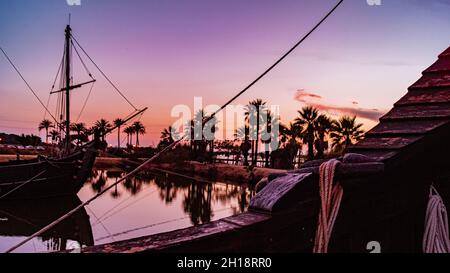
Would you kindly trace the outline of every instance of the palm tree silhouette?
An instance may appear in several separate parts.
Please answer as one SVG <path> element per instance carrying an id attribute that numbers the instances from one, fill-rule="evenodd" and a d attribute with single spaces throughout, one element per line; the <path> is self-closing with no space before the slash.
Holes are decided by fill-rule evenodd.
<path id="1" fill-rule="evenodd" d="M 290 122 L 288 126 L 287 126 L 280 124 L 280 128 L 281 142 L 282 142 L 284 147 L 288 153 L 290 166 L 294 163 L 294 160 L 297 155 L 299 148 L 301 144 L 299 140 L 299 139 L 303 139 L 303 137 L 302 128 L 298 125 L 296 123 Z"/>
<path id="2" fill-rule="evenodd" d="M 54 127 L 53 123 L 49 120 L 47 119 L 45 119 L 40 122 L 38 127 L 39 131 L 43 130 L 44 128 L 46 135 L 46 143 L 48 143 L 48 139 L 49 135 L 48 130 L 49 132 L 49 128 L 54 128 Z"/>
<path id="3" fill-rule="evenodd" d="M 99 119 L 101 120 L 96 121 L 94 125 L 95 128 L 98 129 L 101 135 L 101 138 L 103 142 L 105 141 L 105 137 L 106 131 L 110 129 L 112 127 L 108 120 L 103 119 Z"/>
<path id="4" fill-rule="evenodd" d="M 161 140 L 158 146 L 162 146 L 165 147 L 171 144 L 176 140 L 174 139 L 179 139 L 179 133 L 171 126 L 167 127 L 169 128 L 164 128 L 162 132 L 161 133 L 161 137 L 160 135 Z"/>
<path id="5" fill-rule="evenodd" d="M 82 141 L 82 137 L 84 133 L 85 133 L 87 129 L 84 123 L 80 122 L 81 123 L 72 123 L 70 127 L 70 130 L 77 133 L 77 146 L 79 146 Z"/>
<path id="6" fill-rule="evenodd" d="M 60 133 L 56 130 L 52 130 L 49 135 L 51 136 L 52 143 L 55 143 L 58 139 L 60 137 Z"/>
<path id="7" fill-rule="evenodd" d="M 254 100 L 249 102 L 249 105 L 245 108 L 247 108 L 246 114 L 250 121 L 256 121 L 256 124 L 250 124 L 250 128 L 256 128 L 255 131 L 250 133 L 251 135 L 256 137 L 256 140 L 254 142 L 254 148 L 252 162 L 253 165 L 256 165 L 258 152 L 259 135 L 260 127 L 261 114 L 265 109 L 266 102 L 262 101 L 262 99 L 256 99 Z M 252 127 L 255 126 L 257 127 Z"/>
<path id="8" fill-rule="evenodd" d="M 313 107 L 308 106 L 301 109 L 303 110 L 298 111 L 299 115 L 295 120 L 295 124 L 302 127 L 304 135 L 304 140 L 308 146 L 308 160 L 314 159 L 314 145 L 316 126 L 316 121 L 319 115 L 317 109 Z"/>
<path id="9" fill-rule="evenodd" d="M 139 121 L 135 121 L 132 125 L 133 129 L 134 127 L 134 131 L 136 134 L 136 146 L 139 147 L 139 134 L 144 135 L 146 132 L 145 126 Z"/>
<path id="10" fill-rule="evenodd" d="M 118 149 L 120 150 L 120 134 L 121 130 L 120 130 L 122 125 L 124 124 L 124 120 L 120 118 L 116 118 L 113 122 L 113 123 L 117 128 L 118 129 L 117 132 Z"/>
<path id="11" fill-rule="evenodd" d="M 360 140 L 364 137 L 364 132 L 361 128 L 364 124 L 357 124 L 355 120 L 356 116 L 352 117 L 344 116 L 334 123 L 330 136 L 332 140 L 332 145 L 336 152 L 340 153 L 344 153 L 350 145 L 355 143 Z"/>
<path id="12" fill-rule="evenodd" d="M 131 126 L 129 126 L 125 128 L 123 132 L 127 134 L 127 145 L 132 146 L 132 136 L 134 132 L 134 128 Z"/>
<path id="13" fill-rule="evenodd" d="M 321 114 L 316 120 L 315 128 L 316 132 L 316 139 L 314 144 L 317 152 L 317 158 L 323 158 L 324 156 L 324 152 L 328 147 L 328 143 L 329 142 L 325 141 L 325 136 L 331 131 L 334 121 L 325 115 Z"/>

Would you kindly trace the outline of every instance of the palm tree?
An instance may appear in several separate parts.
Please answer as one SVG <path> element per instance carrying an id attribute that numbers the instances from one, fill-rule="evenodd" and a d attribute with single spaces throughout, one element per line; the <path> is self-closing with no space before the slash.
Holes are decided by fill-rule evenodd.
<path id="1" fill-rule="evenodd" d="M 52 144 L 55 143 L 60 136 L 60 133 L 56 130 L 52 130 L 49 135 L 51 136 Z"/>
<path id="2" fill-rule="evenodd" d="M 303 110 L 298 111 L 299 115 L 295 120 L 295 124 L 303 128 L 304 138 L 304 142 L 306 142 L 308 146 L 308 160 L 314 159 L 314 145 L 316 126 L 316 121 L 319 115 L 317 109 L 313 107 L 308 106 L 301 109 Z"/>
<path id="3" fill-rule="evenodd" d="M 136 133 L 136 146 L 139 147 L 139 136 L 140 134 L 143 135 L 146 133 L 145 126 L 139 121 L 135 121 L 132 125 L 133 128 L 135 133 Z"/>
<path id="4" fill-rule="evenodd" d="M 171 144 L 176 140 L 174 139 L 179 139 L 179 133 L 171 126 L 167 127 L 169 128 L 164 128 L 162 132 L 161 133 L 161 137 L 160 135 L 161 140 L 158 146 L 162 148 L 163 147 L 165 147 Z"/>
<path id="5" fill-rule="evenodd" d="M 294 162 L 295 157 L 296 157 L 299 150 L 300 144 L 301 146 L 300 140 L 305 138 L 304 137 L 301 127 L 295 123 L 290 122 L 288 126 L 286 126 L 282 124 L 280 124 L 280 129 L 281 141 L 284 145 L 284 150 L 285 148 L 288 154 L 289 158 L 290 159 L 288 159 L 291 166 Z"/>
<path id="6" fill-rule="evenodd" d="M 103 119 L 99 119 L 101 120 L 96 121 L 94 125 L 95 128 L 98 129 L 101 135 L 101 138 L 103 142 L 105 141 L 105 137 L 106 131 L 110 129 L 112 127 L 108 120 Z"/>
<path id="7" fill-rule="evenodd" d="M 330 136 L 332 140 L 332 145 L 336 153 L 344 153 L 350 145 L 355 143 L 363 138 L 365 132 L 361 128 L 364 124 L 357 124 L 355 120 L 356 116 L 352 117 L 344 116 L 334 123 Z"/>
<path id="8" fill-rule="evenodd" d="M 131 126 L 129 126 L 125 128 L 123 132 L 127 134 L 127 145 L 132 145 L 132 136 L 134 132 L 134 128 Z"/>
<path id="9" fill-rule="evenodd" d="M 265 146 L 265 168 L 269 167 L 269 162 L 270 150 L 272 150 L 277 149 L 272 146 L 271 148 L 272 140 L 273 140 L 277 137 L 273 127 L 272 126 L 274 125 L 279 127 L 279 122 L 278 118 L 273 116 L 270 110 L 267 110 L 266 114 L 263 118 L 263 125 L 265 129 L 261 136 L 262 140 L 262 144 L 263 142 Z"/>
<path id="10" fill-rule="evenodd" d="M 44 128 L 46 135 L 46 143 L 48 143 L 48 136 L 49 136 L 48 132 L 49 128 L 54 128 L 54 126 L 53 124 L 50 120 L 46 119 L 45 119 L 40 122 L 38 127 L 39 131 L 43 130 Z"/>
<path id="11" fill-rule="evenodd" d="M 82 141 L 82 135 L 86 132 L 87 128 L 86 128 L 84 123 L 80 122 L 81 123 L 72 123 L 70 127 L 70 130 L 77 133 L 77 147 Z"/>
<path id="12" fill-rule="evenodd" d="M 244 158 L 243 166 L 248 166 L 248 152 L 250 148 L 249 139 L 250 128 L 249 128 L 248 124 L 245 124 L 244 126 L 237 129 L 235 134 L 237 138 L 242 139 L 244 139 L 240 146 L 240 150 Z"/>
<path id="13" fill-rule="evenodd" d="M 326 135 L 329 133 L 332 128 L 334 122 L 330 118 L 325 115 L 321 114 L 316 120 L 315 128 L 316 130 L 316 135 L 315 146 L 317 153 L 317 158 L 323 158 L 324 156 L 324 152 L 328 147 L 328 143 L 325 139 Z"/>
<path id="14" fill-rule="evenodd" d="M 265 110 L 265 106 L 266 102 L 263 102 L 262 99 L 255 99 L 257 100 L 250 101 L 247 110 L 246 115 L 248 112 L 248 117 L 249 117 L 251 121 L 256 120 L 256 128 L 255 132 L 256 134 L 256 138 L 254 146 L 253 157 L 253 165 L 256 165 L 258 152 L 259 133 L 260 125 L 261 113 Z"/>
<path id="15" fill-rule="evenodd" d="M 118 148 L 120 151 L 120 131 L 121 133 L 120 129 L 123 124 L 124 124 L 124 120 L 119 118 L 118 118 L 114 120 L 113 123 L 117 128 L 117 138 Z"/>

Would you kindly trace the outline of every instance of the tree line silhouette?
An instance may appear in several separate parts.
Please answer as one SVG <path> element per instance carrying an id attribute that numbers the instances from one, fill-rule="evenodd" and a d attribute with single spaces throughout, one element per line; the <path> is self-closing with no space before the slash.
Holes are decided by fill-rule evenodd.
<path id="1" fill-rule="evenodd" d="M 244 166 L 250 165 L 255 166 L 261 161 L 258 157 L 262 159 L 263 167 L 290 168 L 295 166 L 301 158 L 307 160 L 320 159 L 340 155 L 346 152 L 347 148 L 364 137 L 363 125 L 356 122 L 356 116 L 342 116 L 336 120 L 321 112 L 316 107 L 306 106 L 298 111 L 298 116 L 292 121 L 286 124 L 280 122 L 278 118 L 274 116 L 268 108 L 267 103 L 260 99 L 256 99 L 249 102 L 245 107 L 245 125 L 236 130 L 234 140 L 205 140 L 201 130 L 193 130 L 197 126 L 202 126 L 202 122 L 207 118 L 203 110 L 197 112 L 192 120 L 188 121 L 186 133 L 190 134 L 189 144 L 184 146 L 190 149 L 190 160 L 213 161 L 218 155 L 235 156 L 233 160 L 226 160 L 237 164 L 241 161 Z M 162 131 L 158 148 L 161 149 L 174 142 L 180 133 L 170 126 Z M 209 121 L 211 132 L 216 132 L 217 119 Z M 264 145 L 264 152 L 260 152 L 260 144 Z M 276 133 L 272 126 L 276 126 L 280 129 Z M 306 150 L 306 154 L 302 155 L 302 150 Z"/>

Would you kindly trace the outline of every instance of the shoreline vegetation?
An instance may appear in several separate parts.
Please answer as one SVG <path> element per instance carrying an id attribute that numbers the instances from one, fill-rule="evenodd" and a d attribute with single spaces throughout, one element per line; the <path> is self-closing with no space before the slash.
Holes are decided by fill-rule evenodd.
<path id="1" fill-rule="evenodd" d="M 202 109 L 196 113 L 183 129 L 189 138 L 151 163 L 146 169 L 155 168 L 210 181 L 226 181 L 232 183 L 247 183 L 254 184 L 270 174 L 285 173 L 289 170 L 300 167 L 305 161 L 329 158 L 339 156 L 345 152 L 349 146 L 364 138 L 362 125 L 355 122 L 356 117 L 342 116 L 335 120 L 312 106 L 305 106 L 299 110 L 297 118 L 288 123 L 283 123 L 271 113 L 265 101 L 257 99 L 249 102 L 245 109 L 245 126 L 237 129 L 233 140 L 220 140 L 215 137 L 218 121 L 214 118 L 207 122 L 208 116 Z M 115 119 L 112 123 L 104 119 L 98 119 L 90 128 L 83 122 L 70 124 L 71 139 L 74 149 L 90 141 L 94 129 L 104 134 L 114 126 L 118 128 L 116 146 L 107 142 L 103 134 L 100 140 L 99 154 L 94 167 L 99 168 L 129 170 L 174 142 L 182 133 L 169 126 L 161 132 L 160 141 L 156 147 L 140 147 L 139 136 L 147 133 L 143 123 L 136 121 L 127 125 L 120 119 Z M 45 142 L 35 135 L 25 136 L 2 134 L 2 147 L 0 151 L 0 161 L 32 159 L 39 155 L 54 156 L 58 151 L 61 143 L 65 143 L 60 125 L 45 119 L 38 124 L 38 129 L 46 133 Z M 196 136 L 194 128 L 210 126 L 214 139 L 206 139 L 204 135 Z M 274 126 L 279 129 L 278 133 L 273 130 Z M 122 134 L 127 138 L 122 140 Z M 276 147 L 271 145 L 277 143 Z"/>

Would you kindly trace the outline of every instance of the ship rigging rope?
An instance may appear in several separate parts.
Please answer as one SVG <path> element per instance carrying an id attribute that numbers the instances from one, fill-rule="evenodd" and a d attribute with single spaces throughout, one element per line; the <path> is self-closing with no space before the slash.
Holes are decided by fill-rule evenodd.
<path id="1" fill-rule="evenodd" d="M 81 56 L 78 51 L 74 43 L 72 42 L 74 41 L 71 41 L 72 47 L 75 51 L 77 55 L 79 58 L 79 59 L 83 66 L 86 71 L 91 78 L 94 79 L 91 73 L 85 63 L 81 57 Z"/>
<path id="2" fill-rule="evenodd" d="M 51 89 L 50 93 L 49 93 L 46 105 L 46 109 L 47 107 L 48 109 L 51 97 L 51 92 L 53 91 L 56 84 L 56 82 L 60 73 L 60 72 L 62 69 L 64 61 L 64 55 L 66 54 L 63 54 L 61 62 L 59 66 L 53 83 Z M 44 117 L 43 119 L 47 118 L 46 117 L 47 112 L 45 110 L 44 113 Z M 65 53 L 65 48 L 64 51 Z M 56 114 L 55 116 L 57 116 Z"/>
<path id="3" fill-rule="evenodd" d="M 31 240 L 36 237 L 47 231 L 61 222 L 68 218 L 76 212 L 93 201 L 118 184 L 142 170 L 145 166 L 176 146 L 184 139 L 188 136 L 185 134 L 184 136 L 167 146 L 150 158 L 145 161 L 129 173 L 114 183 L 113 183 L 89 199 L 67 213 L 28 237 L 19 243 L 7 250 L 6 253 L 10 253 Z M 216 114 L 230 104 L 254 85 L 284 59 L 308 37 L 332 14 L 343 1 L 344 0 L 340 0 L 317 24 L 290 49 L 280 58 L 257 78 L 221 107 L 202 123 L 204 124 L 214 118 Z M 79 44 L 75 37 L 71 36 L 78 45 L 79 45 L 82 50 L 105 77 L 108 80 L 106 76 L 87 54 Z M 133 106 L 137 112 L 138 109 Z M 117 88 L 116 90 L 121 93 Z"/>
<path id="4" fill-rule="evenodd" d="M 17 73 L 24 82 L 28 88 L 36 98 L 46 111 L 52 118 L 57 124 L 57 120 L 56 119 L 48 109 L 46 106 L 39 97 L 34 90 L 26 80 L 23 76 L 22 74 L 9 57 L 0 45 L 0 49 L 8 61 L 12 66 Z"/>
<path id="5" fill-rule="evenodd" d="M 0 195 L 0 200 L 4 198 L 17 190 L 21 188 L 27 184 L 34 181 L 39 177 L 47 171 L 45 170 L 43 170 L 36 175 L 30 179 L 24 182 L 7 192 L 1 196 Z"/>
<path id="6" fill-rule="evenodd" d="M 340 162 L 335 158 L 321 164 L 319 170 L 320 175 L 319 182 L 321 204 L 318 221 L 318 225 L 315 239 L 313 253 L 328 253 L 328 247 L 333 228 L 339 209 L 343 194 L 343 189 L 339 182 L 336 182 L 333 186 L 334 177 L 336 168 L 339 166 Z"/>
<path id="7" fill-rule="evenodd" d="M 88 94 L 85 99 L 82 107 L 77 117 L 76 122 L 78 122 L 85 109 L 85 108 L 90 97 L 94 86 L 95 84 L 95 82 L 92 82 L 91 86 L 89 90 Z"/>
<path id="8" fill-rule="evenodd" d="M 74 36 L 73 33 L 71 36 L 73 40 L 92 63 L 99 71 L 103 76 L 111 85 L 128 104 L 137 111 L 138 110 L 130 101 L 109 78 L 94 61 L 90 56 L 80 44 Z"/>
<path id="9" fill-rule="evenodd" d="M 450 253 L 450 248 L 449 231 L 447 211 L 442 199 L 437 191 L 433 185 L 430 187 L 429 200 L 426 212 L 425 223 L 425 227 L 423 239 L 423 253 Z"/>

